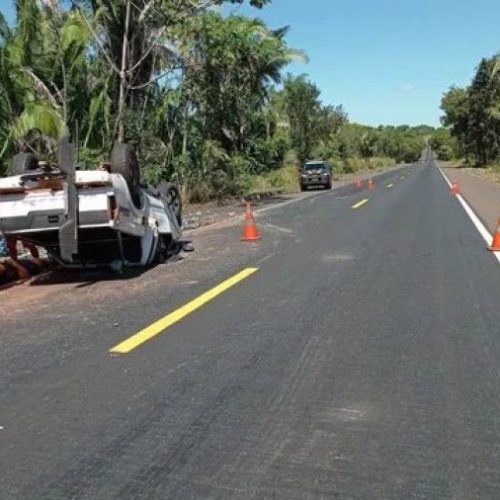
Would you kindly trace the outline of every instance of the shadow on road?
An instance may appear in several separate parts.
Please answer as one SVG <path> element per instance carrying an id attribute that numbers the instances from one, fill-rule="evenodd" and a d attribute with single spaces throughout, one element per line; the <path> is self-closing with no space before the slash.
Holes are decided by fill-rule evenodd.
<path id="1" fill-rule="evenodd" d="M 138 277 L 154 268 L 160 268 L 169 264 L 183 260 L 185 258 L 181 255 L 177 255 L 172 257 L 162 264 L 156 264 L 152 266 L 142 267 L 128 267 L 119 272 L 104 267 L 100 268 L 84 269 L 54 269 L 33 277 L 28 281 L 9 283 L 10 287 L 5 287 L 5 290 L 18 284 L 24 284 L 35 287 L 68 284 L 74 284 L 76 288 L 84 288 L 92 286 L 101 282 L 124 281 L 130 280 Z"/>

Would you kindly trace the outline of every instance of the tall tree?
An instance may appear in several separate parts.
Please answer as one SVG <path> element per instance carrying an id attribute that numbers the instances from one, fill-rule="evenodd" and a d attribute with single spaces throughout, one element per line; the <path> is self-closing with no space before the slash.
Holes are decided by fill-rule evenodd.
<path id="1" fill-rule="evenodd" d="M 320 92 L 319 88 L 313 83 L 308 80 L 305 75 L 295 77 L 288 75 L 284 82 L 284 91 L 286 106 L 286 110 L 290 124 L 290 133 L 292 144 L 296 151 L 300 162 L 302 163 L 310 157 L 314 146 L 317 140 L 318 117 L 321 111 Z"/>
<path id="2" fill-rule="evenodd" d="M 441 123 L 449 128 L 452 135 L 457 139 L 460 149 L 466 157 L 473 159 L 476 165 L 486 165 L 499 160 L 500 154 L 500 73 L 498 69 L 498 55 L 490 58 L 482 58 L 470 86 L 466 88 L 460 88 L 452 87 L 442 98 L 441 109 L 445 112 Z"/>
<path id="3" fill-rule="evenodd" d="M 441 119 L 443 125 L 449 129 L 452 136 L 456 139 L 463 154 L 467 157 L 470 153 L 469 134 L 469 130 L 468 89 L 463 88 L 453 87 L 443 95 L 441 103 L 441 109 L 444 113 Z"/>
<path id="4" fill-rule="evenodd" d="M 197 110 L 204 115 L 204 136 L 208 139 L 218 141 L 229 152 L 241 152 L 246 149 L 254 127 L 258 112 L 262 110 L 269 97 L 271 84 L 281 82 L 281 69 L 300 54 L 287 48 L 284 38 L 286 30 L 269 31 L 261 21 L 239 17 L 224 18 L 217 14 L 211 13 L 203 16 L 200 27 L 193 39 L 189 57 L 192 63 L 187 72 L 186 86 L 190 92 L 190 97 Z"/>
<path id="5" fill-rule="evenodd" d="M 29 0 L 17 0 L 15 4 L 17 19 L 17 25 L 11 29 L 1 29 L 3 40 L 0 51 L 1 65 L 7 68 L 7 72 L 2 71 L 0 87 L 3 95 L 9 102 L 8 107 L 11 123 L 1 152 L 5 153 L 14 139 L 18 141 L 20 148 L 41 149 L 45 152 L 52 152 L 55 141 L 70 128 L 75 118 L 74 111 L 86 103 L 81 97 L 87 87 L 85 80 L 86 59 L 85 54 L 88 44 L 88 33 L 77 13 L 66 11 L 60 7 L 57 1 L 40 3 Z"/>
<path id="6" fill-rule="evenodd" d="M 226 2 L 242 4 L 243 0 L 73 0 L 74 5 L 90 14 L 96 23 L 95 27 L 91 21 L 87 21 L 88 27 L 92 31 L 96 44 L 96 48 L 105 59 L 110 72 L 114 75 L 114 93 L 112 101 L 116 118 L 115 132 L 119 143 L 125 139 L 125 124 L 126 108 L 136 111 L 147 105 L 148 89 L 157 82 L 162 82 L 176 70 L 182 68 L 185 63 L 180 57 L 181 51 L 182 36 L 191 25 L 192 19 L 209 8 Z M 251 6 L 262 8 L 270 0 L 250 0 Z"/>
<path id="7" fill-rule="evenodd" d="M 494 58 L 482 60 L 478 68 L 469 90 L 468 99 L 469 128 L 468 133 L 472 150 L 479 165 L 485 165 L 496 160 L 500 154 L 500 144 L 499 140 L 500 126 L 500 74 L 494 72 L 495 62 Z"/>

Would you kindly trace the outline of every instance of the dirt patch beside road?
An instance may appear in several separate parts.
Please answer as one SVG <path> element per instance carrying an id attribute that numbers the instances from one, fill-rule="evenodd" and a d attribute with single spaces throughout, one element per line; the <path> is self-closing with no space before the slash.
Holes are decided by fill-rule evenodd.
<path id="1" fill-rule="evenodd" d="M 496 222 L 500 214 L 500 183 L 495 182 L 490 176 L 481 171 L 481 169 L 467 168 L 444 167 L 443 170 L 451 182 L 458 182 L 462 194 L 491 233 L 496 229 Z"/>
<path id="2" fill-rule="evenodd" d="M 460 164 L 456 164 L 449 162 L 440 162 L 440 165 L 444 168 L 452 170 L 459 170 L 468 173 L 470 176 L 487 180 L 496 183 L 500 184 L 500 167 L 468 167 L 464 165 Z"/>

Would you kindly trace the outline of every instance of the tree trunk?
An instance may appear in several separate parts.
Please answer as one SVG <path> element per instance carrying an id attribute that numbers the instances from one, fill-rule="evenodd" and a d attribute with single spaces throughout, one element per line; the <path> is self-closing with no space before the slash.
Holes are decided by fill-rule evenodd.
<path id="1" fill-rule="evenodd" d="M 183 127 L 182 150 L 182 154 L 184 157 L 187 153 L 188 139 L 188 114 L 189 112 L 188 105 L 186 102 L 186 104 L 183 111 Z"/>
<path id="2" fill-rule="evenodd" d="M 123 38 L 121 63 L 120 72 L 120 83 L 118 107 L 118 115 L 117 119 L 118 123 L 118 143 L 124 143 L 124 114 L 126 91 L 126 69 L 127 59 L 128 37 L 130 21 L 130 0 L 128 0 L 126 5 L 125 26 Z"/>
<path id="3" fill-rule="evenodd" d="M 63 117 L 66 129 L 64 135 L 70 132 L 69 128 L 70 128 L 68 112 L 68 99 L 67 80 L 65 63 L 62 55 L 61 54 L 60 59 L 61 70 L 63 81 L 63 89 L 62 93 L 63 97 Z"/>

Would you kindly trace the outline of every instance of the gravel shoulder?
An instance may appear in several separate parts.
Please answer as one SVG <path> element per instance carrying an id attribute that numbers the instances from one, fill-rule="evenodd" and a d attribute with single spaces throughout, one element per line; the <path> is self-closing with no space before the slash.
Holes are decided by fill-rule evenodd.
<path id="1" fill-rule="evenodd" d="M 474 210 L 485 225 L 491 232 L 495 231 L 497 219 L 500 217 L 500 183 L 496 182 L 492 177 L 480 169 L 468 168 L 443 167 L 443 170 L 451 182 L 458 182 L 462 194 Z"/>

